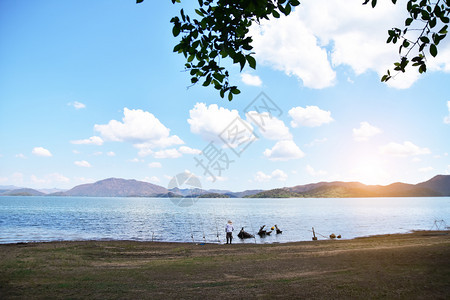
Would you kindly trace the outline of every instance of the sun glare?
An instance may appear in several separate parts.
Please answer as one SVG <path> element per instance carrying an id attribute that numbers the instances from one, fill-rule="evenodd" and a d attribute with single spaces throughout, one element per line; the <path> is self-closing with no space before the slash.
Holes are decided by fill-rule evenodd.
<path id="1" fill-rule="evenodd" d="M 372 185 L 385 185 L 390 183 L 389 179 L 390 179 L 389 173 L 385 169 L 383 161 L 377 158 L 362 158 L 355 161 L 354 167 L 352 170 L 352 176 L 358 181 L 365 184 Z"/>

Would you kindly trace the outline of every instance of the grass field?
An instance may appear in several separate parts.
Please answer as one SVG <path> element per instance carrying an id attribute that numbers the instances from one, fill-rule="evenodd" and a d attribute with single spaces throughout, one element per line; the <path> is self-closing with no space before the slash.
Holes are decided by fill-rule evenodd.
<path id="1" fill-rule="evenodd" d="M 255 245 L 249 244 L 217 245 L 213 244 L 201 245 L 181 243 L 164 243 L 117 241 L 93 241 L 16 244 L 0 245 L 0 299 L 64 298 L 69 299 L 101 298 L 154 299 L 181 298 L 275 298 L 315 298 L 330 299 L 339 298 L 436 299 L 450 299 L 450 231 L 422 231 L 409 234 L 389 235 L 347 240 L 331 240 L 278 244 Z"/>

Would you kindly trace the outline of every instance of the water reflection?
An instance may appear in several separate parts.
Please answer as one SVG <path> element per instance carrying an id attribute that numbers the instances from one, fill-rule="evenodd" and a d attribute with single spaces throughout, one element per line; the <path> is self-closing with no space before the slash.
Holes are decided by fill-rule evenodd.
<path id="1" fill-rule="evenodd" d="M 180 207 L 173 204 L 169 199 L 153 198 L 99 198 L 77 197 L 0 197 L 0 243 L 39 241 L 104 239 L 154 241 L 194 242 L 223 243 L 225 238 L 224 226 L 229 219 L 233 220 L 235 231 L 233 241 L 243 243 L 268 243 L 310 240 L 312 235 L 310 230 L 313 226 L 317 233 L 327 236 L 331 233 L 341 234 L 343 238 L 431 229 L 435 220 L 450 221 L 450 198 L 390 198 L 336 199 L 200 199 L 195 205 L 188 207 Z M 262 224 L 270 228 L 276 224 L 284 231 L 279 235 L 273 234 L 264 238 L 259 237 L 256 233 Z M 249 233 L 255 234 L 255 239 L 240 241 L 236 236 L 242 226 Z"/>

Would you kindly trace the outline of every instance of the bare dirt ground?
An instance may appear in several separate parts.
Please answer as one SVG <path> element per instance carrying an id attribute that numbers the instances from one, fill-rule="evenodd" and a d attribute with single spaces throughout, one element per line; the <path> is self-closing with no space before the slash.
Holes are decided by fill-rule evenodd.
<path id="1" fill-rule="evenodd" d="M 246 299 L 251 298 L 304 298 L 333 299 L 337 298 L 354 299 L 382 298 L 391 299 L 450 299 L 450 231 L 422 231 L 409 234 L 388 235 L 346 240 L 331 240 L 278 244 L 255 245 L 249 244 L 217 245 L 213 244 L 201 245 L 178 243 L 162 243 L 119 241 L 95 241 L 39 243 L 0 245 L 0 299 L 58 298 L 83 299 L 90 298 L 115 299 L 220 298 Z"/>

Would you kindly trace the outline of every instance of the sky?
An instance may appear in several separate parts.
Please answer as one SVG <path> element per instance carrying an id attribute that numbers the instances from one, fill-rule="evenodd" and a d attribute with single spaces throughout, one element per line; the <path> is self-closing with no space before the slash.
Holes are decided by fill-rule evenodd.
<path id="1" fill-rule="evenodd" d="M 5 0 L 0 2 L 0 184 L 36 188 L 68 188 L 112 177 L 141 180 L 167 187 L 171 179 L 178 174 L 196 174 L 204 188 L 229 190 L 266 189 L 325 181 L 358 181 L 368 184 L 389 184 L 394 182 L 419 183 L 436 175 L 450 173 L 450 39 L 444 40 L 439 46 L 438 57 L 428 59 L 428 72 L 421 76 L 414 68 L 384 84 L 379 80 L 398 58 L 398 45 L 386 44 L 387 30 L 403 24 L 405 1 L 379 3 L 375 9 L 361 5 L 362 1 L 305 0 L 290 16 L 253 26 L 251 30 L 257 66 L 256 70 L 246 68 L 241 72 L 227 61 L 222 61 L 231 71 L 231 83 L 239 85 L 241 93 L 230 102 L 221 98 L 214 89 L 190 84 L 190 76 L 184 69 L 184 56 L 171 52 L 178 40 L 172 36 L 170 20 L 182 8 L 191 12 L 197 1 L 185 1 L 174 5 L 169 1 L 145 1 L 137 6 L 134 1 L 23 1 Z"/>

